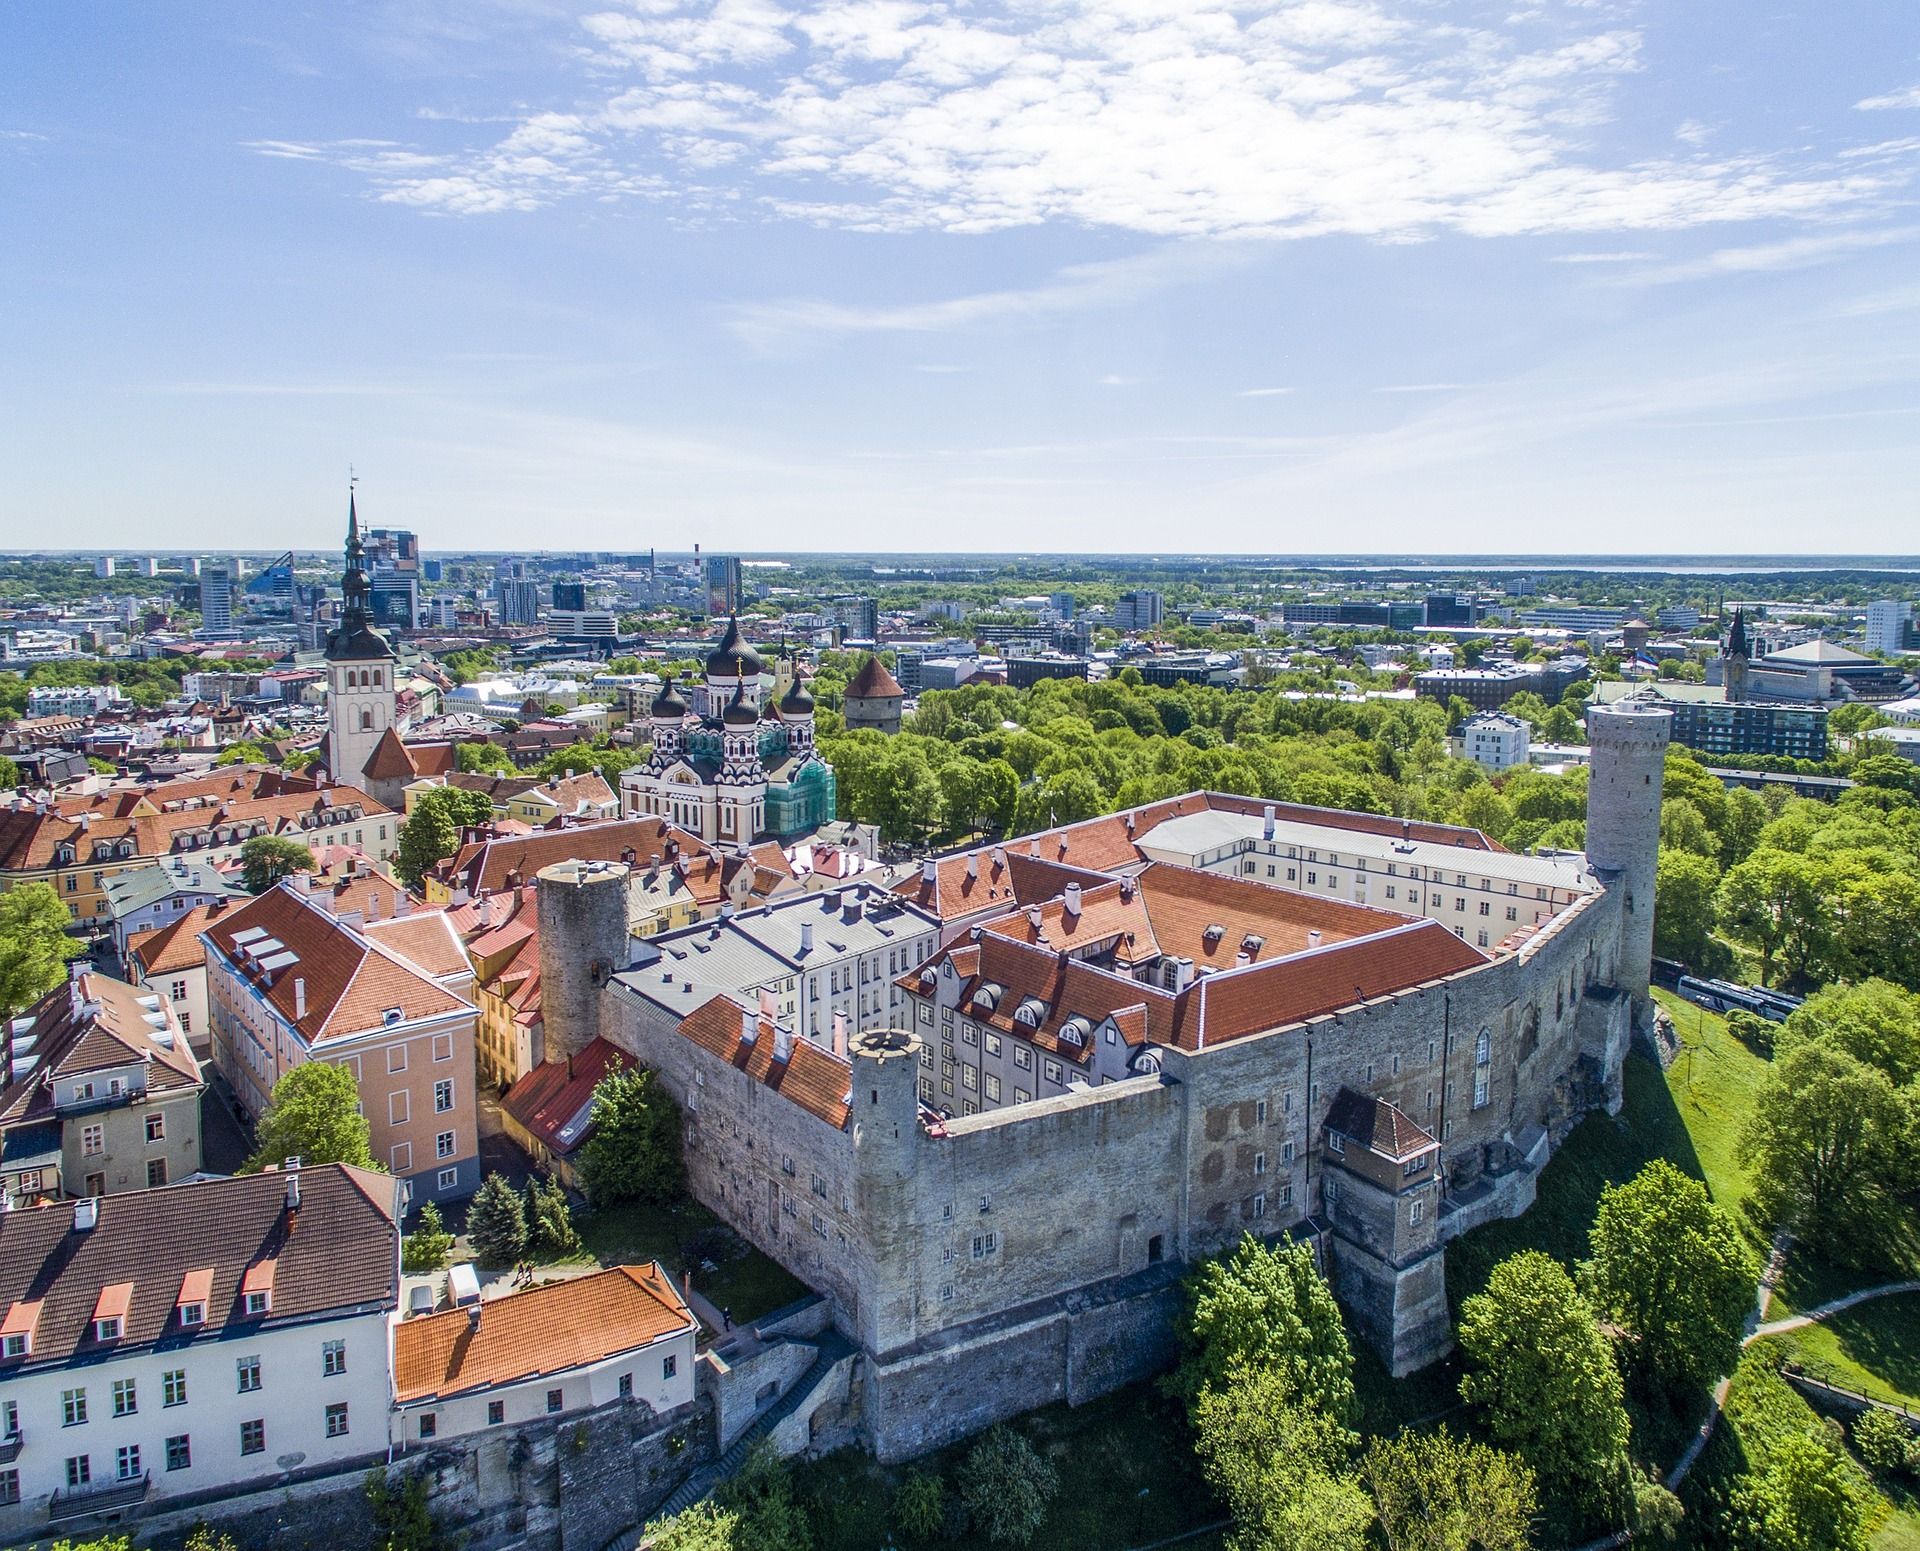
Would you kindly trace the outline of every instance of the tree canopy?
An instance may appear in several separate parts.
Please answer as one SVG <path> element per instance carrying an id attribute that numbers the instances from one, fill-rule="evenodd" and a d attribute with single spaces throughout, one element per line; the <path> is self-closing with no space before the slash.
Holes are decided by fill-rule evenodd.
<path id="1" fill-rule="evenodd" d="M 65 932 L 70 920 L 68 909 L 50 883 L 26 883 L 0 894 L 0 1015 L 15 1016 L 63 981 L 68 961 L 83 952 L 82 945 Z"/>
<path id="2" fill-rule="evenodd" d="M 360 1094 L 352 1073 L 346 1066 L 311 1060 L 289 1070 L 274 1085 L 268 1105 L 255 1124 L 256 1150 L 244 1169 L 252 1173 L 296 1156 L 305 1167 L 338 1162 L 378 1169 L 369 1148 L 370 1122 L 359 1112 Z"/>

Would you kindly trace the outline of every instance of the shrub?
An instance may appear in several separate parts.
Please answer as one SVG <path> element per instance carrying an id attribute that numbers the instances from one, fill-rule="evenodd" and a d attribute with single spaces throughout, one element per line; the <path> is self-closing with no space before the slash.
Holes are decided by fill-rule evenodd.
<path id="1" fill-rule="evenodd" d="M 402 1263 L 406 1274 L 420 1276 L 431 1275 L 444 1268 L 455 1237 L 446 1231 L 437 1203 L 429 1201 L 421 1208 L 417 1227 L 403 1240 Z"/>
<path id="2" fill-rule="evenodd" d="M 945 1521 L 945 1490 L 940 1476 L 916 1470 L 908 1473 L 894 1493 L 891 1512 L 892 1526 L 903 1536 L 912 1540 L 931 1540 L 940 1533 Z"/>
<path id="3" fill-rule="evenodd" d="M 1859 1456 L 1874 1471 L 1893 1474 L 1908 1467 L 1914 1440 L 1904 1422 L 1890 1412 L 1877 1407 L 1870 1407 L 1855 1418 L 1852 1427 L 1852 1441 Z"/>
<path id="4" fill-rule="evenodd" d="M 493 1267 L 510 1265 L 522 1259 L 527 1249 L 528 1233 L 524 1206 L 520 1195 L 501 1174 L 489 1174 L 469 1205 L 467 1230 L 481 1264 Z"/>
<path id="5" fill-rule="evenodd" d="M 1001 1424 L 987 1431 L 969 1451 L 962 1466 L 960 1492 L 975 1526 L 990 1540 L 1004 1544 L 1029 1545 L 1045 1517 L 1048 1504 L 1059 1489 L 1059 1476 L 1052 1464 L 1039 1456 L 1024 1437 Z"/>

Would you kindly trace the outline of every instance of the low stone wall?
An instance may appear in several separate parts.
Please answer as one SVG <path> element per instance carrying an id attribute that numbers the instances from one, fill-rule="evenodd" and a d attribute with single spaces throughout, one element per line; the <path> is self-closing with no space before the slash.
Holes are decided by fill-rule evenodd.
<path id="1" fill-rule="evenodd" d="M 803 1341 L 780 1339 L 765 1344 L 746 1354 L 713 1350 L 701 1354 L 696 1376 L 700 1392 L 713 1408 L 719 1451 L 724 1453 L 766 1408 L 774 1403 L 807 1373 L 818 1356 L 815 1347 Z"/>
<path id="2" fill-rule="evenodd" d="M 384 1467 L 396 1485 L 407 1475 L 424 1474 L 436 1522 L 467 1551 L 596 1551 L 654 1511 L 690 1473 L 716 1459 L 712 1406 L 703 1399 L 660 1417 L 629 1402 L 509 1430 L 489 1431 L 402 1456 Z M 132 1531 L 142 1546 L 174 1551 L 202 1524 L 216 1526 L 249 1551 L 377 1551 L 366 1492 L 370 1466 L 364 1462 L 329 1474 L 202 1501 L 170 1499 L 108 1526 L 86 1520 L 59 1531 L 62 1537 L 88 1538 L 107 1529 Z M 56 1536 L 33 1543 L 46 1548 Z"/>

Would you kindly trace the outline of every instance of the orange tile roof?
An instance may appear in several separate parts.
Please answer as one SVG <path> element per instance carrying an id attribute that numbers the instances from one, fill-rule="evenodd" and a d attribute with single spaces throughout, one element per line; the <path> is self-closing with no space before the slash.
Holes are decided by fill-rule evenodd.
<path id="1" fill-rule="evenodd" d="M 464 1307 L 405 1320 L 394 1329 L 394 1382 L 396 1399 L 402 1404 L 445 1399 L 469 1392 L 562 1373 L 603 1361 L 695 1327 L 697 1323 L 658 1265 L 618 1267 L 481 1302 L 476 1323 Z"/>
<path id="2" fill-rule="evenodd" d="M 414 908 L 405 916 L 387 918 L 365 924 L 363 930 L 368 937 L 399 953 L 413 965 L 438 978 L 471 972 L 471 965 L 451 922 L 440 910 Z"/>
<path id="3" fill-rule="evenodd" d="M 976 875 L 968 877 L 968 853 L 941 858 L 935 864 L 935 881 L 929 886 L 921 869 L 893 884 L 890 891 L 937 915 L 944 922 L 1015 903 L 1021 904 L 1056 897 L 1068 882 L 1078 881 L 1088 887 L 1107 882 L 1104 874 L 1081 868 L 1060 866 L 1005 847 L 990 847 L 971 852 Z"/>
<path id="4" fill-rule="evenodd" d="M 588 1104 L 602 1078 L 629 1065 L 629 1056 L 604 1039 L 597 1037 L 567 1061 L 544 1061 L 515 1082 L 501 1101 L 506 1112 L 554 1153 L 564 1156 L 578 1148 L 592 1132 L 590 1124 L 569 1135 L 566 1130 Z"/>
<path id="5" fill-rule="evenodd" d="M 47 993 L 24 1014 L 32 1019 L 38 1060 L 33 1072 L 0 1090 L 0 1122 L 11 1124 L 52 1115 L 51 1079 L 145 1062 L 148 1088 L 155 1095 L 187 1092 L 202 1086 L 198 1068 L 176 1014 L 168 1014 L 166 1026 L 172 1037 L 171 1049 L 159 1040 L 141 998 L 159 994 L 95 972 L 85 972 Z M 171 1004 L 160 995 L 163 1012 Z"/>
<path id="6" fill-rule="evenodd" d="M 128 942 L 128 955 L 134 966 L 146 978 L 205 966 L 205 955 L 199 934 L 240 902 L 220 900 L 196 907 L 166 925 L 133 935 Z"/>
<path id="7" fill-rule="evenodd" d="M 1402 1161 L 1438 1146 L 1435 1137 L 1390 1102 L 1343 1086 L 1330 1107 L 1325 1122 L 1327 1129 L 1339 1132 L 1351 1142 L 1395 1161 Z"/>
<path id="8" fill-rule="evenodd" d="M 759 1019 L 757 1036 L 751 1045 L 742 1044 L 744 1008 L 727 996 L 717 995 L 680 1021 L 680 1034 L 837 1129 L 846 1126 L 851 1069 L 847 1060 L 805 1038 L 795 1036 L 788 1061 L 775 1061 L 776 1030 L 771 1020 Z"/>
<path id="9" fill-rule="evenodd" d="M 844 695 L 859 698 L 894 697 L 904 696 L 904 689 L 876 653 L 868 656 L 852 681 L 846 684 Z"/>
<path id="10" fill-rule="evenodd" d="M 386 1009 L 397 1007 L 407 1021 L 471 1011 L 473 1004 L 443 988 L 392 944 L 380 943 L 333 916 L 324 906 L 282 883 L 229 913 L 203 934 L 206 941 L 238 966 L 249 963 L 234 938 L 256 926 L 297 956 L 297 962 L 267 974 L 243 967 L 243 972 L 283 1019 L 295 1027 L 310 1046 L 381 1028 Z M 305 1012 L 300 1014 L 300 991 L 303 987 Z"/>

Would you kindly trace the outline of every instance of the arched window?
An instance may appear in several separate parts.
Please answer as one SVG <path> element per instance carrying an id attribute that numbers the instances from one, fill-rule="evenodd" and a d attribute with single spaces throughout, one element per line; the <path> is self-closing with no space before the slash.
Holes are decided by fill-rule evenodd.
<path id="1" fill-rule="evenodd" d="M 1476 1037 L 1475 1054 L 1475 1065 L 1484 1065 L 1490 1063 L 1490 1046 L 1491 1040 L 1490 1029 L 1483 1028 Z"/>
<path id="2" fill-rule="evenodd" d="M 361 730 L 372 730 L 373 726 L 373 719 L 371 710 L 362 710 L 361 715 Z"/>
<path id="3" fill-rule="evenodd" d="M 382 670 L 376 669 L 373 672 L 373 687 L 382 687 Z"/>

